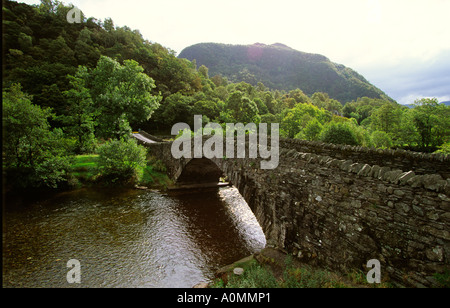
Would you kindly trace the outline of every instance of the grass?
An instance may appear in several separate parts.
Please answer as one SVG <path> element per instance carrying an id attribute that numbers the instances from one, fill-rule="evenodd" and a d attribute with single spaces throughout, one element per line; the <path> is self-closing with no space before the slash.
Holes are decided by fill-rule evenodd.
<path id="1" fill-rule="evenodd" d="M 152 156 L 147 156 L 147 166 L 142 171 L 142 175 L 140 179 L 138 184 L 150 187 L 157 188 L 165 188 L 173 182 L 169 178 L 167 174 L 167 170 L 164 164 L 159 160 Z"/>
<path id="2" fill-rule="evenodd" d="M 148 165 L 144 168 L 142 177 L 140 181 L 139 180 L 139 185 L 142 185 L 150 187 L 159 188 L 165 188 L 171 184 L 172 183 L 170 179 L 168 178 L 167 174 L 157 170 L 154 166 Z"/>
<path id="3" fill-rule="evenodd" d="M 213 282 L 212 287 L 215 288 L 279 288 L 279 283 L 271 271 L 264 266 L 260 264 L 255 260 L 253 260 L 242 266 L 244 273 L 240 276 L 229 274 L 230 278 L 226 281 L 222 279 L 218 279 Z"/>
<path id="4" fill-rule="evenodd" d="M 98 159 L 99 155 L 79 155 L 75 157 L 72 167 L 72 186 L 76 187 L 87 186 L 91 186 L 96 183 L 99 176 L 98 165 Z M 152 157 L 148 157 L 147 165 L 141 172 L 142 175 L 137 184 L 153 188 L 167 187 L 171 182 L 166 173 L 166 169 L 162 162 Z"/>
<path id="5" fill-rule="evenodd" d="M 75 161 L 72 167 L 72 173 L 73 177 L 79 181 L 79 185 L 90 183 L 94 182 L 98 175 L 97 164 L 98 155 L 80 155 L 75 157 Z"/>
<path id="6" fill-rule="evenodd" d="M 434 276 L 434 277 L 438 283 L 439 287 L 442 288 L 450 288 L 450 270 L 447 270 L 442 273 L 436 273 Z"/>
<path id="7" fill-rule="evenodd" d="M 345 275 L 341 275 L 321 269 L 317 269 L 303 264 L 300 266 L 294 264 L 292 256 L 287 256 L 284 261 L 285 264 L 281 267 L 271 258 L 259 258 L 259 261 L 254 259 L 244 264 L 238 266 L 243 268 L 244 272 L 241 276 L 235 275 L 231 271 L 225 276 L 215 279 L 209 286 L 213 288 L 386 288 L 392 286 L 388 283 L 376 284 L 371 284 L 367 283 L 365 274 L 360 271 L 354 271 Z"/>

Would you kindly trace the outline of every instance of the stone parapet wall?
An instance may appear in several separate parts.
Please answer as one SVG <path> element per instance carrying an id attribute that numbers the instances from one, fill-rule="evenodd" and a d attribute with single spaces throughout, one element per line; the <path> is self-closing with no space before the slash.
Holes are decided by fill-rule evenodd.
<path id="1" fill-rule="evenodd" d="M 376 165 L 389 167 L 393 169 L 407 170 L 411 170 L 418 174 L 439 174 L 445 179 L 450 177 L 450 155 L 438 154 L 431 154 L 401 150 L 382 149 L 368 148 L 357 146 L 339 145 L 295 139 L 281 139 L 280 146 L 287 149 L 293 149 L 303 153 L 311 153 L 319 155 L 328 156 L 342 160 L 351 160 L 356 163 L 362 163 L 372 165 Z"/>

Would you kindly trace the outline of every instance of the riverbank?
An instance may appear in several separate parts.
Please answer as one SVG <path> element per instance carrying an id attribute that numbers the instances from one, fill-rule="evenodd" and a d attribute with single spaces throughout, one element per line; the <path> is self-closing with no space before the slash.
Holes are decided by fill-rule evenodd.
<path id="1" fill-rule="evenodd" d="M 280 250 L 272 248 L 266 248 L 259 252 L 220 269 L 216 273 L 216 278 L 209 284 L 200 284 L 196 287 L 221 288 L 388 288 L 394 286 L 388 282 L 383 282 L 380 284 L 369 284 L 366 279 L 366 275 L 361 271 L 354 271 L 344 274 L 335 273 L 322 269 L 309 266 L 300 262 L 292 256 L 287 254 Z"/>
<path id="2" fill-rule="evenodd" d="M 69 187 L 75 188 L 101 186 L 106 185 L 102 182 L 102 178 L 98 168 L 98 155 L 80 155 L 75 157 L 71 172 L 69 175 Z M 131 179 L 129 183 L 123 183 L 125 186 L 150 189 L 165 189 L 172 184 L 172 182 L 167 175 L 165 167 L 160 161 L 150 156 L 147 159 L 147 165 L 140 171 L 141 175 L 139 179 Z"/>

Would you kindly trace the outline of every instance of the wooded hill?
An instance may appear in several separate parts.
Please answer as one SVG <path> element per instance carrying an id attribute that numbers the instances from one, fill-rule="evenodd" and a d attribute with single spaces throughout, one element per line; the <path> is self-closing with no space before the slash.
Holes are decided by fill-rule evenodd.
<path id="1" fill-rule="evenodd" d="M 363 97 L 392 100 L 383 92 L 370 83 L 362 76 L 350 68 L 332 62 L 324 56 L 297 51 L 283 44 L 266 45 L 258 43 L 251 45 L 231 45 L 212 43 L 201 43 L 186 48 L 180 53 L 179 58 L 185 58 L 191 61 L 195 60 L 198 66 L 204 65 L 209 68 L 209 76 L 221 75 L 233 82 L 245 82 L 255 85 L 260 82 L 272 89 L 289 91 L 299 88 L 307 95 L 311 95 L 316 92 L 323 92 L 328 93 L 330 97 L 344 103 Z"/>

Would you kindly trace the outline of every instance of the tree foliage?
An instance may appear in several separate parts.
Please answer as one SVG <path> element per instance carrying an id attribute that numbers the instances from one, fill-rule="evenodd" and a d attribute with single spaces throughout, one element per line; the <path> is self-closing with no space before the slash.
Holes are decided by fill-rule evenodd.
<path id="1" fill-rule="evenodd" d="M 98 127 L 97 135 L 104 138 L 117 137 L 123 136 L 131 132 L 131 125 L 135 126 L 150 119 L 152 114 L 159 105 L 161 97 L 150 94 L 155 86 L 153 79 L 143 73 L 143 69 L 135 60 L 125 60 L 123 65 L 110 58 L 102 56 L 94 69 L 89 70 L 85 67 L 80 66 L 76 75 L 72 77 L 76 86 L 80 87 L 77 91 L 84 93 L 92 98 L 92 103 L 90 107 L 97 123 Z"/>
<path id="2" fill-rule="evenodd" d="M 340 123 L 332 122 L 325 127 L 320 137 L 323 142 L 338 144 L 350 145 L 355 146 L 360 144 L 355 133 L 350 124 L 346 123 Z"/>
<path id="3" fill-rule="evenodd" d="M 2 92 L 2 121 L 4 134 L 3 135 L 3 151 L 4 155 L 3 163 L 7 176 L 7 181 L 16 186 L 25 187 L 29 186 L 34 187 L 56 187 L 58 183 L 66 181 L 70 162 L 67 156 L 66 142 L 60 129 L 51 129 L 48 119 L 53 116 L 50 109 L 43 109 L 39 106 L 32 104 L 30 96 L 22 92 L 19 84 L 13 84 L 10 89 Z"/>
<path id="4" fill-rule="evenodd" d="M 137 144 L 136 140 L 128 139 L 111 140 L 98 149 L 99 158 L 98 159 L 98 164 L 100 173 L 104 182 L 114 184 L 132 184 L 137 183 L 142 176 L 143 169 L 146 165 L 146 156 L 147 152 L 145 148 Z"/>

